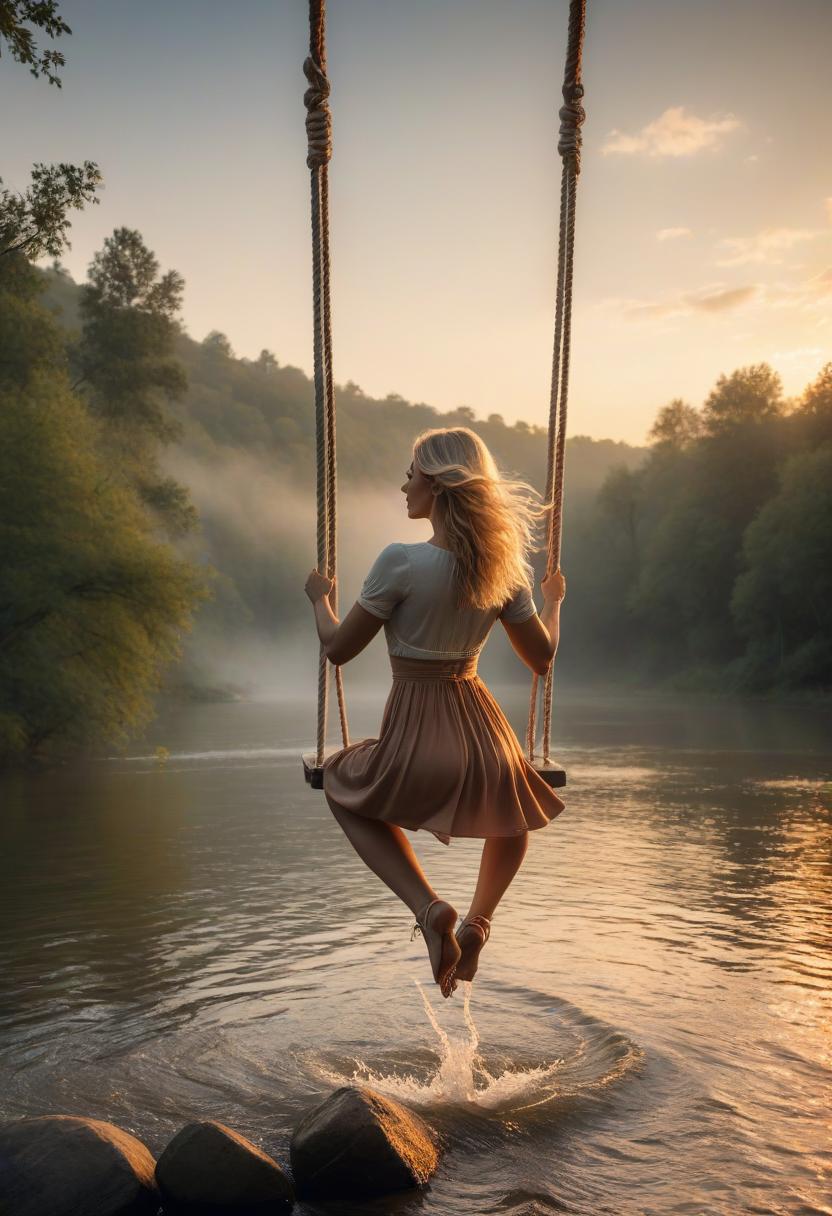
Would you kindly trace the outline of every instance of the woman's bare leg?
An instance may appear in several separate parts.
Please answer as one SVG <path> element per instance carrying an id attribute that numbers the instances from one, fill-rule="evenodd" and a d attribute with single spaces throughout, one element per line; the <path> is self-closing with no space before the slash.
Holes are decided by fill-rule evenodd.
<path id="1" fill-rule="evenodd" d="M 412 847 L 404 832 L 400 827 L 359 815 L 344 808 L 330 806 L 333 813 L 356 851 L 368 867 L 416 914 L 437 895 L 423 871 Z"/>
<path id="2" fill-rule="evenodd" d="M 483 848 L 476 889 L 467 917 L 482 916 L 490 920 L 499 902 L 520 868 L 528 847 L 528 831 L 521 835 L 510 837 L 493 837 L 486 840 Z M 473 979 L 477 970 L 479 954 L 484 944 L 484 933 L 473 926 L 466 926 L 459 933 L 459 940 L 462 952 L 455 974 L 459 979 L 469 981 Z"/>
<path id="3" fill-rule="evenodd" d="M 356 851 L 365 863 L 410 909 L 416 917 L 437 895 L 424 873 L 409 841 L 402 828 L 382 821 L 370 819 L 330 804 L 331 810 Z M 445 900 L 433 907 L 422 928 L 435 978 L 442 988 L 444 996 L 450 995 L 451 989 L 445 987 L 445 979 L 460 957 L 460 949 L 452 931 L 457 918 L 456 910 Z"/>
<path id="4" fill-rule="evenodd" d="M 475 893 L 467 916 L 480 915 L 490 920 L 498 904 L 519 870 L 527 851 L 529 831 L 516 836 L 504 837 L 492 837 L 485 839 Z"/>

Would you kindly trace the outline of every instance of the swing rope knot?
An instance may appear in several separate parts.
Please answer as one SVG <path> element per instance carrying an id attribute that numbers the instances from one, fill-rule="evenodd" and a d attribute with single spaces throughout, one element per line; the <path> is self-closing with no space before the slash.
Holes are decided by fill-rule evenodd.
<path id="1" fill-rule="evenodd" d="M 585 95 L 582 83 L 576 82 L 563 87 L 564 104 L 559 111 L 560 125 L 558 151 L 564 162 L 573 166 L 577 176 L 580 172 L 580 154 L 582 138 L 580 128 L 586 117 L 585 109 L 580 103 L 580 99 Z"/>
<path id="2" fill-rule="evenodd" d="M 330 83 L 325 73 L 318 63 L 310 56 L 304 61 L 303 70 L 310 86 L 304 93 L 304 104 L 307 110 L 306 123 L 308 146 L 307 166 L 311 169 L 328 164 L 332 154 L 332 122 L 328 99 L 330 91 Z"/>

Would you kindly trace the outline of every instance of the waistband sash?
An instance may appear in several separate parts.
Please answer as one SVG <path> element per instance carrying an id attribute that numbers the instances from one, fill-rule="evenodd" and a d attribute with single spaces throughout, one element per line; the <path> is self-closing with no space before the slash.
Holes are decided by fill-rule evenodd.
<path id="1" fill-rule="evenodd" d="M 469 656 L 461 658 L 415 659 L 411 657 L 389 655 L 393 680 L 434 680 L 438 679 L 457 680 L 473 679 L 477 677 L 478 655 Z"/>

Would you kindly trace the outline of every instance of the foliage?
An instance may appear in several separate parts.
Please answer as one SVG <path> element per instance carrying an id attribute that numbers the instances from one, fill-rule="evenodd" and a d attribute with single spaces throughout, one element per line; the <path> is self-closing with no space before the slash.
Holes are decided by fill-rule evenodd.
<path id="1" fill-rule="evenodd" d="M 780 471 L 778 492 L 767 502 L 744 534 L 743 551 L 746 568 L 736 581 L 730 604 L 739 630 L 748 637 L 748 645 L 739 668 L 744 684 L 754 687 L 832 686 L 832 442 L 828 441 L 816 450 L 797 453 L 788 458 Z"/>
<path id="2" fill-rule="evenodd" d="M 648 436 L 655 445 L 677 450 L 687 447 L 701 435 L 702 424 L 701 415 L 692 407 L 677 397 L 666 406 L 661 408 Z"/>
<path id="3" fill-rule="evenodd" d="M 3 188 L 0 192 L 0 257 L 21 252 L 34 259 L 46 253 L 56 256 L 70 246 L 65 232 L 71 226 L 66 213 L 71 208 L 82 209 L 85 202 L 100 203 L 94 194 L 103 179 L 95 162 L 85 161 L 82 167 L 64 163 L 48 166 L 37 162 L 32 169 L 32 183 L 22 195 Z"/>
<path id="4" fill-rule="evenodd" d="M 51 39 L 73 32 L 59 15 L 57 0 L 0 0 L 0 42 L 5 41 L 9 46 L 13 59 L 22 64 L 28 64 L 32 75 L 37 77 L 44 73 L 51 84 L 61 87 L 61 81 L 54 70 L 65 65 L 65 59 L 60 51 L 46 50 L 39 58 L 33 32 L 25 26 L 27 22 L 43 30 Z"/>
<path id="5" fill-rule="evenodd" d="M 25 757 L 65 755 L 92 744 L 116 743 L 151 716 L 153 694 L 166 667 L 176 660 L 195 605 L 208 594 L 207 574 L 154 537 L 152 522 L 135 491 L 115 472 L 108 458 L 107 423 L 92 416 L 71 388 L 63 335 L 37 298 L 39 277 L 19 254 L 0 270 L 0 341 L 15 357 L 0 364 L 0 758 L 6 761 Z"/>
<path id="6" fill-rule="evenodd" d="M 622 671 L 688 688 L 756 692 L 774 687 L 832 686 L 832 626 L 827 609 L 831 558 L 829 451 L 832 443 L 832 364 L 827 365 L 797 403 L 785 402 L 779 377 L 767 364 L 758 364 L 721 376 L 699 412 L 677 399 L 661 410 L 650 434 L 653 443 L 648 458 L 634 475 L 611 472 L 599 494 L 593 526 L 584 532 L 585 547 L 605 569 L 587 574 L 582 562 L 569 584 L 581 588 L 586 577 L 601 599 L 588 612 L 580 589 L 577 628 Z M 621 641 L 616 650 L 608 644 L 612 635 Z"/>
<path id="7" fill-rule="evenodd" d="M 159 263 L 137 231 L 121 227 L 105 240 L 103 249 L 96 253 L 88 272 L 89 282 L 81 288 L 80 311 L 83 335 L 73 353 L 76 372 L 74 387 L 81 391 L 92 413 L 107 423 L 106 436 L 112 461 L 123 478 L 135 488 L 170 536 L 181 535 L 195 526 L 196 514 L 185 489 L 159 470 L 159 449 L 181 435 L 181 426 L 170 414 L 167 407 L 184 396 L 188 382 L 183 365 L 174 355 L 184 281 L 174 269 L 159 277 Z"/>
<path id="8" fill-rule="evenodd" d="M 817 474 L 801 461 L 783 482 L 792 457 L 810 458 L 832 440 L 832 363 L 826 366 L 798 400 L 786 400 L 774 369 L 758 363 L 721 376 L 699 409 L 677 398 L 657 411 L 647 450 L 576 435 L 567 439 L 562 564 L 569 579 L 558 662 L 563 677 L 727 692 L 828 685 L 829 599 L 821 573 L 830 564 L 819 539 L 830 532 Z M 279 640 L 304 619 L 302 582 L 314 562 L 316 459 L 313 385 L 300 369 L 282 365 L 269 350 L 253 361 L 235 357 L 227 337 L 215 330 L 199 343 L 178 332 L 175 351 L 187 370 L 188 390 L 169 406 L 181 426 L 181 436 L 165 450 L 166 470 L 190 487 L 200 513 L 204 552 L 222 573 L 216 600 L 201 614 L 197 628 L 229 649 L 253 635 Z M 479 421 L 467 407 L 444 413 L 394 395 L 375 400 L 349 381 L 338 388 L 338 474 L 341 503 L 394 500 L 403 476 L 402 457 L 416 432 L 426 426 L 474 425 L 502 465 L 543 490 L 546 468 L 546 431 L 522 421 L 508 427 L 498 413 Z M 782 510 L 789 518 L 777 551 L 801 557 L 800 582 L 788 583 L 784 556 L 766 566 L 774 520 Z M 782 664 L 779 625 L 757 590 L 765 570 L 782 600 Z M 799 585 L 818 608 L 798 611 Z M 68 285 L 53 272 L 47 272 L 65 303 Z M 799 498 L 795 478 L 816 488 Z M 352 552 L 344 528 L 341 557 Z M 544 553 L 535 555 L 537 574 L 543 574 Z M 350 593 L 341 565 L 342 595 Z M 761 527 L 769 541 L 754 540 Z"/>
<path id="9" fill-rule="evenodd" d="M 95 193 L 102 181 L 97 164 L 85 160 L 81 167 L 66 163 L 48 166 L 39 162 L 32 168 L 31 183 L 23 195 L 4 188 L 0 177 L 0 259 L 23 252 L 32 260 L 47 252 L 56 257 L 70 245 L 66 234 L 70 224 L 66 213 L 72 208 L 81 210 L 86 202 L 98 203 Z M 61 88 L 61 81 L 52 69 L 65 65 L 61 52 L 47 50 L 39 58 L 32 30 L 26 27 L 26 21 L 42 29 L 53 38 L 72 31 L 59 16 L 57 0 L 0 0 L 0 50 L 5 40 L 15 61 L 30 65 L 30 71 L 36 78 L 43 72 L 51 83 Z"/>

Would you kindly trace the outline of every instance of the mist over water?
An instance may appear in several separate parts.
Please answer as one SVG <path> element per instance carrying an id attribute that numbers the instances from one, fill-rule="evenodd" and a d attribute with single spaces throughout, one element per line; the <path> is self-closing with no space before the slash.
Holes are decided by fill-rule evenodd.
<path id="1" fill-rule="evenodd" d="M 821 1213 L 830 1211 L 828 1108 L 832 998 L 832 804 L 828 713 L 809 707 L 561 692 L 554 699 L 554 754 L 567 766 L 566 811 L 532 838 L 524 867 L 497 912 L 476 980 L 445 1002 L 432 983 L 423 939 L 410 940 L 412 916 L 361 863 L 317 792 L 304 784 L 299 755 L 314 744 L 314 687 L 308 697 L 170 708 L 128 752 L 73 771 L 4 778 L 0 787 L 0 1116 L 72 1112 L 111 1120 L 140 1136 L 156 1154 L 189 1118 L 225 1121 L 287 1164 L 290 1133 L 302 1116 L 340 1084 L 365 1083 L 409 1105 L 438 1128 L 445 1149 L 440 1168 L 427 1190 L 369 1203 L 336 1205 L 339 1213 L 599 1213 Z M 410 836 L 436 887 L 464 913 L 473 890 L 480 843 L 457 840 L 448 848 L 417 832 Z M 371 683 L 349 703 L 353 739 L 376 734 L 389 684 Z M 524 735 L 529 686 L 493 686 L 521 739 Z"/>
<path id="2" fill-rule="evenodd" d="M 199 548 L 204 559 L 216 563 L 236 584 L 234 591 L 219 589 L 228 606 L 222 610 L 210 605 L 200 611 L 193 637 L 186 642 L 188 656 L 206 684 L 242 689 L 247 697 L 269 700 L 316 696 L 318 641 L 312 608 L 303 588 L 309 572 L 317 567 L 315 486 L 301 493 L 272 458 L 255 452 L 229 449 L 211 460 L 178 449 L 165 455 L 165 471 L 188 487 L 202 524 Z M 404 494 L 399 491 L 411 453 L 403 447 L 401 479 L 377 489 L 346 483 L 338 489 L 337 568 L 337 615 L 342 620 L 348 613 L 377 554 L 392 540 L 414 543 L 428 540 L 433 531 L 428 519 L 409 519 Z M 383 647 L 370 648 L 350 664 L 344 678 L 360 688 L 382 685 L 389 669 Z M 272 593 L 273 611 L 263 604 L 263 584 L 275 577 Z M 248 619 L 252 608 L 269 619 Z"/>
<path id="3" fill-rule="evenodd" d="M 305 701 L 316 697 L 318 640 L 312 608 L 303 588 L 309 572 L 318 566 L 316 547 L 316 507 L 314 493 L 299 493 L 285 473 L 265 455 L 235 450 L 209 462 L 182 449 L 166 455 L 166 472 L 188 486 L 201 520 L 202 539 L 196 547 L 236 582 L 235 592 L 219 587 L 221 606 L 202 607 L 193 634 L 185 643 L 188 660 L 204 685 L 231 689 L 248 699 Z M 410 519 L 400 486 L 411 454 L 403 448 L 401 478 L 375 490 L 346 483 L 338 492 L 337 615 L 342 621 L 355 602 L 364 579 L 378 553 L 391 541 L 425 542 L 434 532 L 428 519 Z M 343 679 L 352 696 L 382 697 L 390 669 L 382 637 L 343 668 Z M 479 663 L 485 679 L 517 678 L 517 660 L 501 627 L 494 628 Z M 268 619 L 250 619 L 247 610 L 258 605 L 263 616 L 262 587 L 273 575 L 282 581 L 273 585 L 274 610 L 267 609 Z M 544 604 L 538 587 L 534 593 L 539 610 Z"/>

